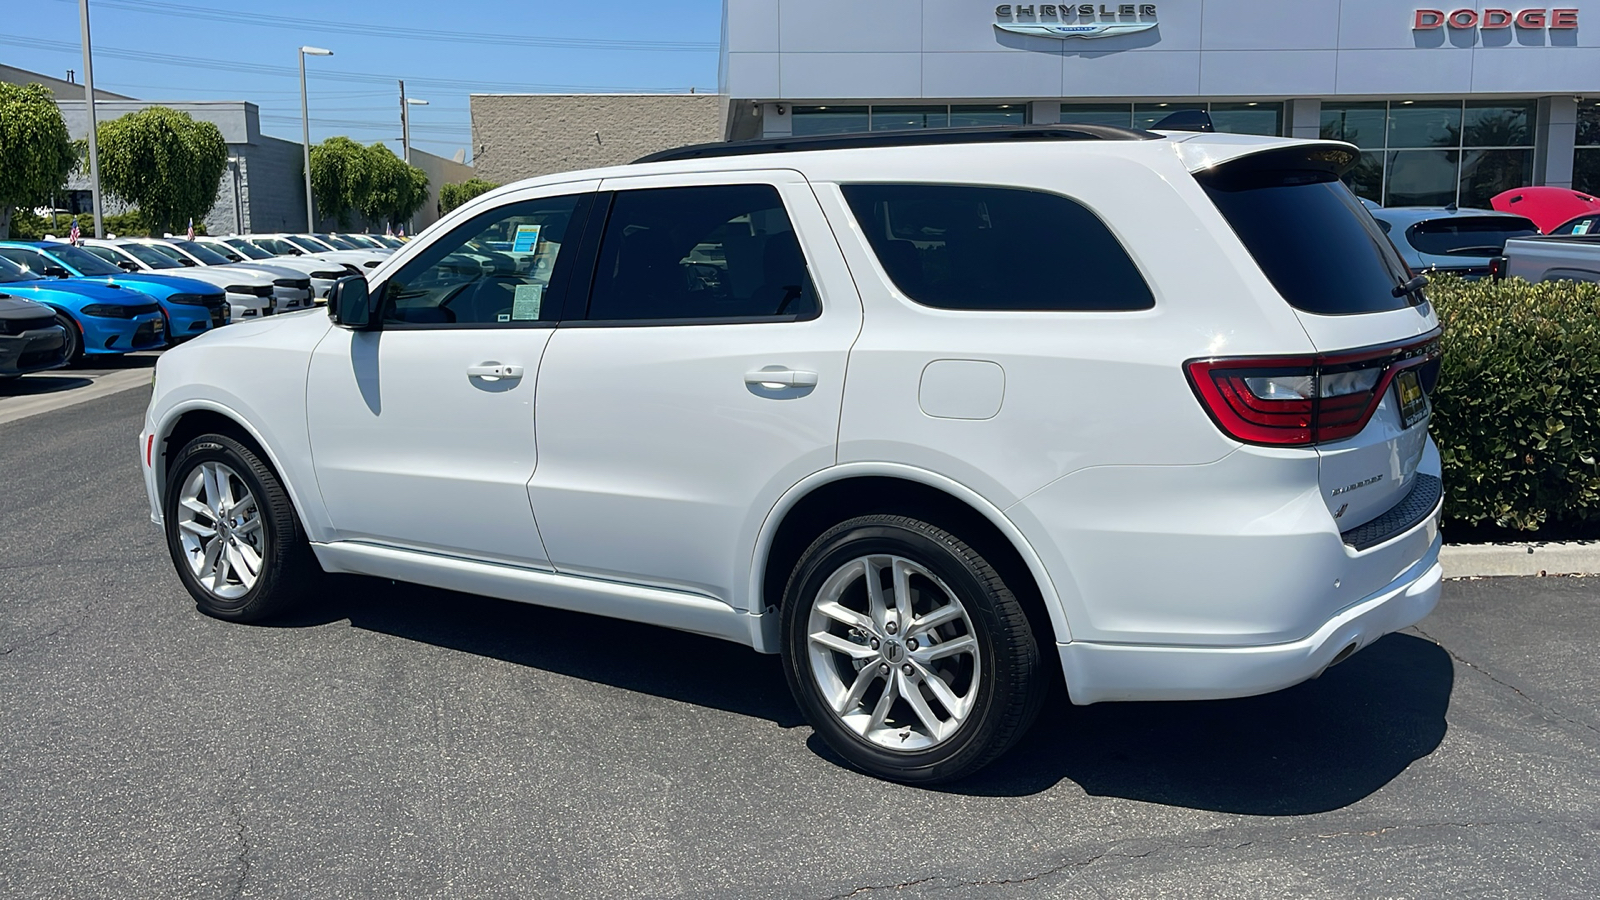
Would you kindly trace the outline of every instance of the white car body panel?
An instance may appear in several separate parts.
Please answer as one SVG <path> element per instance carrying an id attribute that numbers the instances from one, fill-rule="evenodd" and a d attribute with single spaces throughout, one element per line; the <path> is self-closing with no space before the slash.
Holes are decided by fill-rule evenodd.
<path id="1" fill-rule="evenodd" d="M 1040 591 L 1069 686 L 1075 702 L 1244 696 L 1301 682 L 1352 650 L 1425 616 L 1439 597 L 1437 514 L 1360 552 L 1343 542 L 1341 529 L 1380 513 L 1418 473 L 1439 474 L 1439 452 L 1418 425 L 1404 433 L 1388 399 L 1360 435 L 1319 449 L 1242 445 L 1216 427 L 1186 381 L 1184 361 L 1211 356 L 1287 356 L 1377 346 L 1427 335 L 1438 323 L 1427 307 L 1372 315 L 1314 316 L 1296 311 L 1277 293 L 1190 172 L 1269 148 L 1318 143 L 1228 135 L 1174 135 L 1165 140 L 861 149 L 651 163 L 534 179 L 474 198 L 368 271 L 373 288 L 468 218 L 520 198 L 631 187 L 762 182 L 778 185 L 822 301 L 818 319 L 788 323 L 604 326 L 567 322 L 554 328 L 348 331 L 308 314 L 259 323 L 172 350 L 163 358 L 146 428 L 158 447 L 187 408 L 225 409 L 257 436 L 286 480 L 324 567 L 663 624 L 776 651 L 776 618 L 762 576 L 783 514 L 818 486 L 866 474 L 933 486 L 973 508 L 1013 544 Z M 901 295 L 876 259 L 837 186 L 855 181 L 979 183 L 1057 192 L 1081 201 L 1120 239 L 1157 298 L 1150 311 L 1002 313 L 933 309 Z M 1336 520 L 1327 487 L 1378 464 L 1392 486 L 1372 492 L 1348 520 Z M 816 386 L 766 392 L 743 376 L 770 366 L 816 373 Z M 464 368 L 487 363 L 521 366 L 520 377 L 493 391 L 470 383 Z M 162 482 L 159 458 L 146 471 L 153 507 Z"/>

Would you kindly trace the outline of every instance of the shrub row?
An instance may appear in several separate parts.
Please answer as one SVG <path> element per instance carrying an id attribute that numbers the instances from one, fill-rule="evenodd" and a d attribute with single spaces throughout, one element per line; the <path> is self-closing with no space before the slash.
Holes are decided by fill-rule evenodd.
<path id="1" fill-rule="evenodd" d="M 1600 284 L 1567 282 L 1533 284 L 1520 280 L 1470 282 L 1450 277 L 1436 277 L 1427 290 L 1443 325 L 1441 376 L 1434 394 L 1432 432 L 1442 453 L 1447 531 L 1451 523 L 1531 531 L 1555 525 L 1586 531 L 1600 519 Z"/>

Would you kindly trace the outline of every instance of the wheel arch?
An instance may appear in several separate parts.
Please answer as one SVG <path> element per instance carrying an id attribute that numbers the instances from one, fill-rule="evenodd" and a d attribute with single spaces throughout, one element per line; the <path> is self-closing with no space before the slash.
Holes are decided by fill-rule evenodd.
<path id="1" fill-rule="evenodd" d="M 170 461 L 190 441 L 202 434 L 213 433 L 225 435 L 239 441 L 261 457 L 282 482 L 303 528 L 311 523 L 305 506 L 293 481 L 287 477 L 279 455 L 261 433 L 233 409 L 211 401 L 190 401 L 167 412 L 154 433 L 157 445 L 152 461 L 158 498 L 166 498 L 167 474 Z"/>
<path id="2" fill-rule="evenodd" d="M 763 522 L 753 556 L 749 592 L 753 611 L 765 613 L 778 607 L 790 573 L 807 546 L 827 528 L 853 516 L 877 513 L 912 515 L 951 531 L 976 549 L 998 569 L 1023 605 L 1038 640 L 1071 641 L 1071 632 L 1058 593 L 1041 559 L 1018 527 L 999 508 L 968 487 L 946 477 L 913 467 L 893 464 L 854 464 L 821 471 L 789 489 Z"/>

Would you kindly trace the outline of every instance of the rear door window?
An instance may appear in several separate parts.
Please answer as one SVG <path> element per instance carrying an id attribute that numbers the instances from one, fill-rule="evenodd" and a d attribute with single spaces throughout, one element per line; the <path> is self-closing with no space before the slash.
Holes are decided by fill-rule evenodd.
<path id="1" fill-rule="evenodd" d="M 1410 277 L 1403 261 L 1367 210 L 1335 173 L 1315 170 L 1260 168 L 1247 164 L 1197 176 L 1210 198 L 1280 295 L 1294 308 L 1314 314 L 1335 315 L 1380 312 L 1406 308 L 1411 301 L 1407 296 L 1395 297 L 1394 289 Z"/>
<path id="2" fill-rule="evenodd" d="M 923 184 L 848 184 L 840 187 L 881 265 L 900 292 L 919 304 L 945 309 L 1031 311 L 1123 311 L 1148 309 L 1154 305 L 1153 293 L 1122 245 L 1093 212 L 1068 197 L 1038 191 L 986 186 Z M 1063 248 L 1070 248 L 1070 268 L 1043 263 L 1062 256 Z"/>
<path id="3" fill-rule="evenodd" d="M 1503 252 L 1507 239 L 1533 236 L 1539 233 L 1533 222 L 1524 218 L 1508 216 L 1454 216 L 1420 222 L 1409 227 L 1406 234 L 1407 240 L 1418 252 L 1429 255 L 1483 257 L 1496 256 Z"/>

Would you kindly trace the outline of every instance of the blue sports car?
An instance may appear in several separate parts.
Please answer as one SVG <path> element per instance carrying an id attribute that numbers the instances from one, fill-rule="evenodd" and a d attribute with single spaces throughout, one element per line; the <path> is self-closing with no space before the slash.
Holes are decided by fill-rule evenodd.
<path id="1" fill-rule="evenodd" d="M 230 307 L 222 290 L 209 283 L 183 277 L 144 273 L 128 273 L 92 253 L 70 244 L 55 242 L 0 241 L 0 258 L 8 259 L 36 276 L 48 278 L 84 278 L 111 284 L 120 284 L 150 296 L 159 303 L 166 318 L 166 330 L 169 341 L 177 343 L 230 322 Z"/>
<path id="2" fill-rule="evenodd" d="M 50 308 L 66 331 L 68 360 L 75 361 L 86 355 L 115 354 L 163 347 L 166 343 L 165 321 L 159 304 L 147 294 L 117 285 L 81 280 L 41 279 L 7 259 L 0 258 L 0 292 L 40 303 Z"/>

